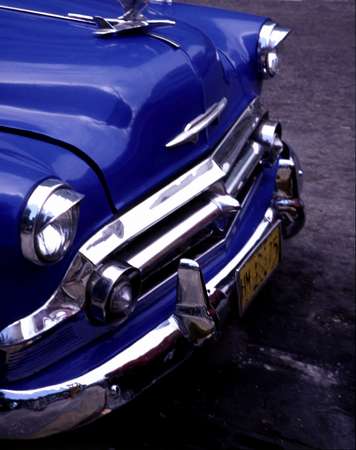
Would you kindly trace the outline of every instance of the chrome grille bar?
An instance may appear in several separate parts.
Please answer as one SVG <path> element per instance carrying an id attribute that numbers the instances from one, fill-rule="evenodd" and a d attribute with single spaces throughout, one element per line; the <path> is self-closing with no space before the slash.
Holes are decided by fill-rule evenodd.
<path id="1" fill-rule="evenodd" d="M 178 248 L 184 245 L 199 232 L 209 225 L 215 220 L 220 217 L 234 213 L 239 209 L 239 202 L 232 197 L 225 195 L 213 195 L 204 205 L 199 207 L 194 211 L 189 211 L 185 217 L 180 217 L 178 221 L 167 231 L 157 236 L 151 236 L 149 242 L 145 241 L 140 248 L 135 247 L 132 253 L 124 256 L 124 257 L 130 265 L 140 270 L 143 276 L 153 269 L 155 266 L 161 267 L 164 262 L 172 256 Z"/>
<path id="2" fill-rule="evenodd" d="M 210 160 L 206 160 L 165 187 L 103 228 L 96 234 L 80 249 L 80 253 L 91 262 L 96 265 L 120 247 L 145 231 L 178 209 L 192 200 L 224 177 L 224 173 L 214 161 Z"/>

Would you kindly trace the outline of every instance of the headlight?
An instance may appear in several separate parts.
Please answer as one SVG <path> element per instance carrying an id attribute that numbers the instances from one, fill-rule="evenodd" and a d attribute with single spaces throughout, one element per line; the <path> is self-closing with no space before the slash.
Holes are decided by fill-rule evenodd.
<path id="1" fill-rule="evenodd" d="M 279 69 L 279 60 L 277 48 L 285 39 L 290 32 L 290 30 L 279 26 L 275 23 L 268 21 L 261 27 L 258 44 L 258 54 L 260 70 L 264 77 L 265 78 L 270 78 L 276 75 Z"/>
<path id="2" fill-rule="evenodd" d="M 69 186 L 58 180 L 54 179 L 47 179 L 35 188 L 28 200 L 23 214 L 21 228 L 21 244 L 23 255 L 31 261 L 39 265 L 57 262 L 62 259 L 69 248 L 72 244 L 76 234 L 79 217 L 79 203 L 84 196 L 72 190 Z"/>

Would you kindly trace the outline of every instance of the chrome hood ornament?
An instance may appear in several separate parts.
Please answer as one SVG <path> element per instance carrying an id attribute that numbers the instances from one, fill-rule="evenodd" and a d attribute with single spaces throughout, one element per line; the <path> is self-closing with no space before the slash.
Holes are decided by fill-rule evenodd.
<path id="1" fill-rule="evenodd" d="M 143 20 L 144 16 L 140 13 L 146 8 L 148 1 L 149 0 L 119 0 L 119 2 L 123 8 L 124 12 L 124 13 L 121 17 L 122 19 L 130 21 L 141 20 Z"/>
<path id="2" fill-rule="evenodd" d="M 95 22 L 99 29 L 94 33 L 97 35 L 102 37 L 116 35 L 127 32 L 144 30 L 152 27 L 172 25 L 175 25 L 175 21 L 164 19 L 155 20 L 146 18 L 142 12 L 147 6 L 149 0 L 118 0 L 123 9 L 123 15 L 116 18 L 105 18 L 98 16 L 85 16 L 71 13 L 67 15 L 72 18 L 80 18 L 84 20 L 91 20 Z"/>
<path id="3" fill-rule="evenodd" d="M 116 18 L 105 18 L 101 16 L 91 16 L 73 13 L 67 15 L 63 15 L 40 11 L 21 8 L 4 5 L 0 5 L 0 10 L 4 10 L 9 11 L 23 13 L 55 19 L 64 20 L 92 25 L 96 25 L 98 29 L 95 33 L 99 37 L 113 36 L 128 32 L 139 31 L 144 31 L 151 36 L 162 40 L 170 44 L 175 47 L 179 47 L 179 45 L 165 37 L 150 33 L 150 28 L 160 26 L 175 25 L 176 21 L 165 19 L 147 19 L 142 13 L 148 4 L 148 0 L 119 0 L 124 11 L 123 15 Z"/>

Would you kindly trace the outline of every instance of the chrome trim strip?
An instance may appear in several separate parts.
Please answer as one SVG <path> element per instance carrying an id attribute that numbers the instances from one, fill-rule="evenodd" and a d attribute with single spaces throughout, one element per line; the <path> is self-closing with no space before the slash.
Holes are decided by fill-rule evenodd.
<path id="1" fill-rule="evenodd" d="M 67 391 L 72 391 L 78 388 L 78 392 L 94 384 L 99 384 L 105 381 L 108 376 L 119 369 L 123 368 L 133 362 L 138 360 L 154 348 L 158 348 L 163 341 L 173 333 L 179 330 L 175 317 L 170 317 L 156 328 L 152 330 L 125 350 L 119 353 L 113 358 L 97 368 L 77 378 L 59 384 L 31 390 L 24 390 L 20 391 L 12 390 L 0 390 L 0 398 L 6 398 L 15 401 L 28 401 L 41 399 L 48 396 L 59 395 Z"/>
<path id="2" fill-rule="evenodd" d="M 0 348 L 6 351 L 16 351 L 17 349 L 30 344 L 37 339 L 63 321 L 77 314 L 83 307 L 85 300 L 86 285 L 90 275 L 95 268 L 86 260 L 77 255 L 68 270 L 60 286 L 47 302 L 37 310 L 25 317 L 9 325 L 0 332 Z"/>
<path id="3" fill-rule="evenodd" d="M 197 232 L 207 227 L 220 217 L 236 213 L 240 206 L 239 202 L 231 196 L 218 194 L 213 194 L 207 202 L 200 206 L 195 210 L 190 211 L 186 216 L 180 218 L 179 222 L 164 232 L 156 236 L 149 237 L 149 242 L 145 241 L 139 248 L 134 248 L 130 254 L 122 255 L 128 264 L 140 270 L 143 276 L 154 268 L 158 264 L 162 264 L 173 256 L 177 249 L 183 245 L 195 236 Z"/>
<path id="4" fill-rule="evenodd" d="M 122 4 L 125 13 L 123 16 L 115 18 L 105 18 L 98 16 L 90 16 L 73 13 L 68 13 L 67 15 L 63 15 L 28 9 L 9 6 L 4 5 L 0 5 L 0 10 L 16 12 L 55 19 L 97 26 L 98 30 L 94 33 L 98 36 L 113 36 L 133 30 L 145 30 L 151 27 L 174 25 L 177 23 L 173 20 L 165 19 L 153 20 L 144 18 L 135 7 L 141 2 L 136 0 L 119 0 Z M 153 35 L 151 36 L 162 40 L 172 45 L 172 43 L 169 39 L 165 39 L 158 36 Z M 128 9 L 129 4 L 134 7 Z"/>
<path id="5" fill-rule="evenodd" d="M 21 8 L 3 5 L 0 5 L 0 9 L 15 12 L 25 13 L 28 14 L 40 16 L 56 19 L 82 23 L 93 25 L 95 25 L 91 17 L 87 16 L 71 16 L 67 15 L 67 16 L 40 11 Z"/>
<path id="6" fill-rule="evenodd" d="M 252 141 L 248 147 L 246 151 L 238 162 L 233 168 L 225 183 L 227 192 L 231 195 L 237 195 L 245 185 L 249 179 L 255 169 L 260 163 L 265 153 L 265 149 L 263 145 L 259 144 L 258 142 Z"/>
<path id="7" fill-rule="evenodd" d="M 267 115 L 260 102 L 259 98 L 255 98 L 240 115 L 238 119 L 225 136 L 213 153 L 212 158 L 227 175 L 229 173 L 240 154 L 246 143 L 261 121 L 263 117 Z"/>
<path id="8" fill-rule="evenodd" d="M 204 113 L 200 115 L 186 125 L 183 131 L 170 141 L 166 144 L 166 148 L 172 148 L 183 144 L 189 142 L 195 142 L 198 140 L 200 132 L 209 127 L 212 123 L 218 119 L 227 105 L 227 99 L 223 98 L 218 102 L 214 104 Z"/>
<path id="9" fill-rule="evenodd" d="M 285 27 L 282 27 L 271 21 L 266 21 L 262 27 L 260 31 L 259 38 L 259 51 L 272 50 L 278 47 L 287 37 L 290 34 L 291 30 Z"/>
<path id="10" fill-rule="evenodd" d="M 90 261 L 92 264 L 97 265 L 105 258 L 118 249 L 123 245 L 166 217 L 185 204 L 206 190 L 225 176 L 224 173 L 215 162 L 209 159 L 204 161 L 136 206 L 103 228 L 84 244 L 80 250 L 80 254 Z"/>
<path id="11" fill-rule="evenodd" d="M 181 46 L 181 45 L 172 39 L 157 33 L 151 32 L 146 32 L 146 35 L 166 43 L 175 49 L 179 49 Z"/>
<path id="12" fill-rule="evenodd" d="M 207 283 L 207 289 L 210 295 L 215 291 L 217 286 L 220 286 L 223 281 L 238 265 L 240 261 L 244 260 L 247 255 L 252 249 L 256 244 L 262 240 L 264 235 L 277 219 L 277 216 L 275 210 L 271 208 L 268 208 L 263 219 L 258 226 L 250 238 L 245 245 L 230 262 Z"/>
<path id="13" fill-rule="evenodd" d="M 203 292 L 198 304 L 195 297 L 186 298 L 183 291 L 175 313 L 130 346 L 100 366 L 79 377 L 54 385 L 31 390 L 0 390 L 0 436 L 15 438 L 41 437 L 58 432 L 68 430 L 101 416 L 121 406 L 131 400 L 184 360 L 192 353 L 194 345 L 201 345 L 217 332 L 214 324 L 228 314 L 236 300 L 233 294 L 235 270 L 239 263 L 264 237 L 275 223 L 275 212 L 269 208 L 264 218 L 241 251 L 213 278 L 207 284 L 208 300 Z M 183 261 L 182 269 L 194 269 L 194 278 L 199 281 L 198 266 L 193 267 L 189 261 Z M 135 369 L 135 380 L 141 376 L 140 382 L 130 386 L 130 372 Z M 182 275 L 180 282 L 186 287 L 187 272 Z M 192 327 L 199 323 L 199 333 Z M 121 385 L 119 381 L 125 377 L 126 382 Z M 139 370 L 144 366 L 153 370 Z M 84 402 L 86 407 L 80 407 Z"/>

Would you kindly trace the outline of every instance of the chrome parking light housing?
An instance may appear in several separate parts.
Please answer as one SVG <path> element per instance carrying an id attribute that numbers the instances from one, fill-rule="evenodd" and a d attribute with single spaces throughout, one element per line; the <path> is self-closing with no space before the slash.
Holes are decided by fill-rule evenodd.
<path id="1" fill-rule="evenodd" d="M 42 265 L 57 262 L 62 259 L 72 244 L 76 234 L 79 217 L 79 204 L 84 196 L 74 191 L 66 184 L 59 180 L 50 178 L 44 181 L 35 188 L 28 200 L 23 213 L 21 225 L 21 245 L 23 256 L 35 264 Z"/>
<path id="2" fill-rule="evenodd" d="M 258 54 L 260 70 L 264 78 L 272 78 L 279 72 L 279 58 L 277 49 L 290 33 L 289 28 L 281 27 L 272 21 L 267 21 L 262 27 L 260 31 L 258 43 Z"/>
<path id="3" fill-rule="evenodd" d="M 262 123 L 258 128 L 254 136 L 255 140 L 268 148 L 268 160 L 272 163 L 278 158 L 283 150 L 282 131 L 282 127 L 280 122 L 273 121 L 266 119 Z"/>
<path id="4" fill-rule="evenodd" d="M 140 291 L 140 278 L 139 271 L 128 264 L 115 261 L 104 265 L 94 273 L 89 281 L 87 293 L 89 308 L 89 315 L 94 321 L 99 323 L 112 322 L 118 323 L 124 321 L 131 313 L 135 308 Z"/>

